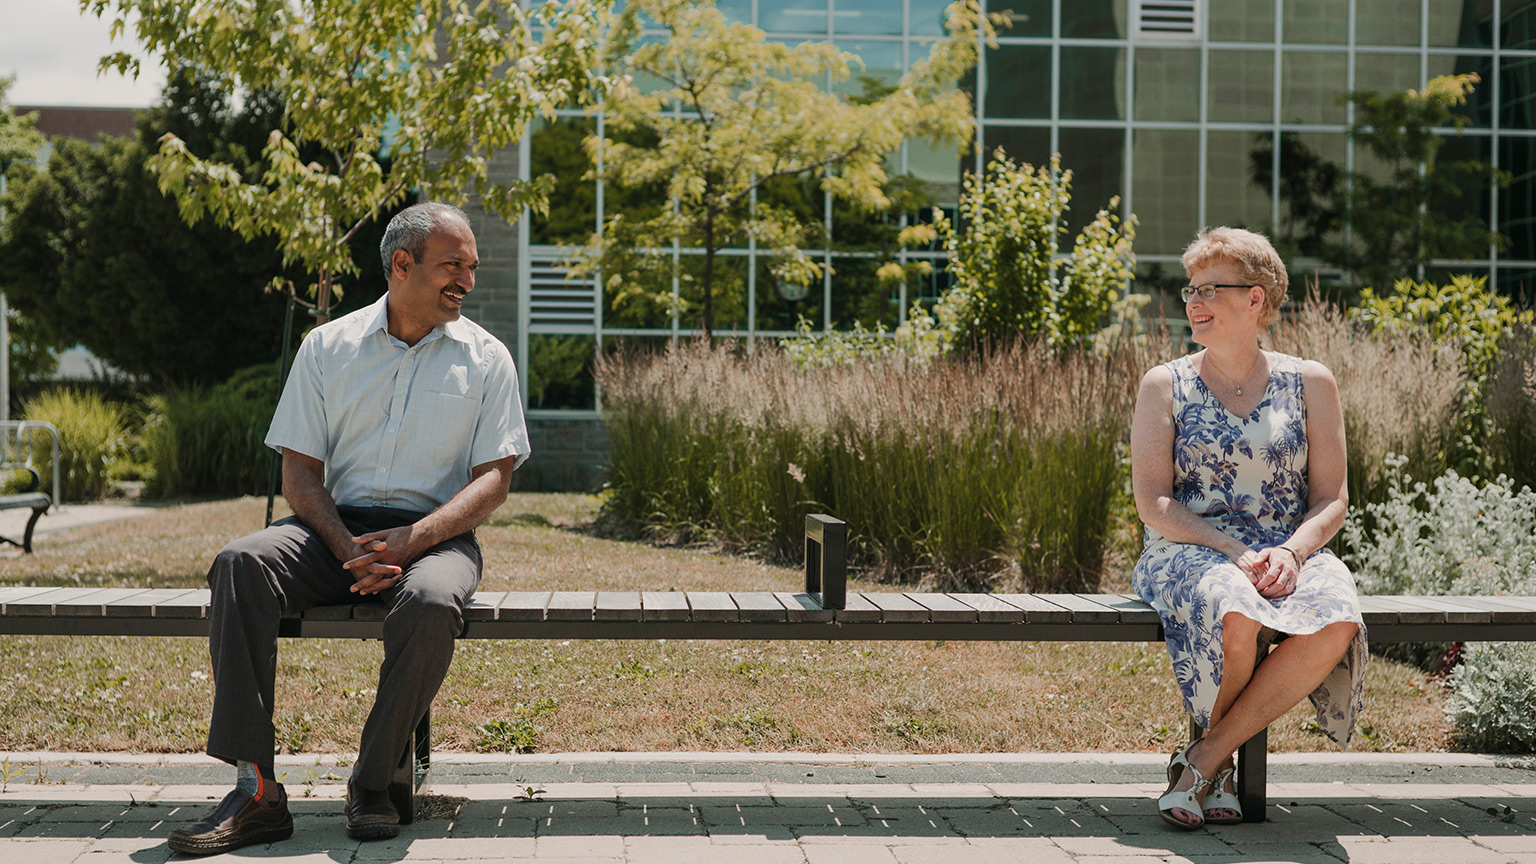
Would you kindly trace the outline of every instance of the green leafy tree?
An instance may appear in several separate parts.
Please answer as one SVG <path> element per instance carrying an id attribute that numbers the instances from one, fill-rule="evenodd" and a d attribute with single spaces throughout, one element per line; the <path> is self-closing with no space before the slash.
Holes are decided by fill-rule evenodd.
<path id="1" fill-rule="evenodd" d="M 36 113 L 17 114 L 7 95 L 15 80 L 10 77 L 0 76 L 0 243 L 6 235 L 10 211 L 6 203 L 9 174 L 13 166 L 21 166 L 33 160 L 45 142 L 45 137 L 36 128 Z M 33 321 L 12 309 L 9 316 L 10 332 L 9 354 L 11 375 L 14 381 L 24 381 L 52 374 L 58 365 L 49 347 L 66 347 L 49 342 Z"/>
<path id="2" fill-rule="evenodd" d="M 1014 162 L 999 148 L 983 175 L 966 174 L 957 213 L 960 228 L 941 213 L 933 225 L 912 225 L 900 231 L 900 241 L 907 246 L 926 245 L 939 237 L 948 256 L 952 283 L 930 312 L 916 306 L 890 339 L 882 330 L 817 335 L 803 320 L 798 335 L 785 343 L 786 351 L 801 365 L 845 364 L 869 357 L 898 356 L 925 361 L 962 349 L 1000 347 L 1024 339 L 1065 345 L 1104 333 L 1130 334 L 1147 297 L 1120 293 L 1134 276 L 1134 215 L 1122 222 L 1114 213 L 1119 201 L 1114 197 L 1076 237 L 1070 253 L 1061 255 L 1058 248 L 1071 198 L 1071 172 L 1061 169 L 1059 155 L 1040 168 Z M 904 265 L 889 261 L 879 269 L 880 278 L 893 283 L 922 272 L 927 262 Z"/>
<path id="3" fill-rule="evenodd" d="M 1058 259 L 1059 244 L 1071 198 L 1072 171 L 1061 169 L 1059 155 L 1040 168 L 1014 162 L 999 149 L 983 175 L 971 174 L 965 178 L 958 214 L 959 228 L 942 215 L 935 225 L 948 253 L 953 284 L 935 307 L 940 329 L 957 344 L 1003 344 L 1014 340 L 1040 338 L 1053 343 L 1073 341 L 1098 332 L 1123 288 L 1134 275 L 1134 216 L 1122 222 L 1115 214 L 1120 199 L 1112 198 L 1080 232 L 1065 259 Z"/>
<path id="4" fill-rule="evenodd" d="M 827 81 L 846 82 L 859 61 L 823 41 L 791 46 L 768 39 L 760 29 L 726 20 L 713 3 L 688 0 L 631 0 L 611 41 L 614 67 L 630 76 L 604 102 L 609 135 L 588 137 L 587 149 L 602 178 L 621 187 L 662 187 L 673 206 L 610 217 L 576 262 L 580 273 L 600 273 L 616 307 L 632 302 L 656 304 L 672 312 L 674 275 L 684 279 L 683 305 L 696 308 L 702 334 L 711 336 L 722 301 L 741 302 L 727 293 L 717 258 L 721 249 L 752 237 L 773 255 L 772 279 L 803 285 L 821 278 L 821 267 L 801 252 L 811 233 L 793 210 L 763 197 L 752 207 L 752 193 L 807 173 L 819 174 L 819 188 L 868 211 L 888 208 L 886 157 L 910 137 L 956 142 L 968 140 L 972 124 L 969 99 L 956 84 L 975 63 L 979 36 L 990 38 L 992 26 L 971 1 L 949 7 L 949 37 L 935 43 L 928 57 L 916 62 L 890 93 L 875 99 L 858 99 L 826 88 Z M 674 274 L 670 251 L 674 242 L 703 251 L 694 271 Z M 630 50 L 642 21 L 667 32 L 667 39 Z"/>
<path id="5" fill-rule="evenodd" d="M 157 179 L 145 167 L 161 135 L 173 134 L 200 157 L 224 161 L 245 173 L 260 171 L 255 160 L 271 129 L 282 124 L 283 107 L 268 93 L 248 94 L 238 112 L 230 107 L 228 93 L 213 79 L 178 69 L 157 106 L 138 115 L 136 136 L 89 142 L 59 138 L 46 168 L 19 175 L 7 203 L 15 217 L 0 244 L 0 254 L 15 265 L 0 276 L 0 286 L 48 344 L 83 345 L 118 369 L 151 379 L 154 385 L 214 383 L 247 365 L 271 361 L 278 353 L 283 309 L 264 290 L 275 273 L 302 279 L 302 271 L 285 267 L 272 241 L 248 242 L 235 232 L 206 221 L 190 227 L 182 221 L 175 202 L 159 193 Z M 359 280 L 376 287 L 384 281 L 376 255 L 364 255 Z M 355 246 L 378 245 L 377 232 L 364 231 L 354 236 Z"/>
<path id="6" fill-rule="evenodd" d="M 1292 134 L 1281 134 L 1281 197 L 1289 217 L 1277 230 L 1280 239 L 1303 254 L 1313 254 L 1346 271 L 1355 283 L 1384 293 L 1400 278 L 1423 278 L 1424 268 L 1432 259 L 1484 258 L 1489 248 L 1503 245 L 1504 238 L 1461 202 L 1465 189 L 1508 185 L 1509 175 L 1480 160 L 1446 160 L 1439 157 L 1447 139 L 1434 130 L 1449 127 L 1459 131 L 1471 121 L 1455 109 L 1465 104 L 1481 78 L 1474 73 L 1432 78 L 1423 88 L 1383 94 L 1369 91 L 1351 92 L 1344 98 L 1355 107 L 1356 119 L 1350 130 L 1360 164 L 1369 157 L 1379 168 L 1347 172 L 1314 152 Z M 1264 189 L 1271 188 L 1271 152 L 1267 135 L 1251 154 L 1253 180 Z M 1353 238 L 1348 244 L 1339 239 L 1347 227 Z"/>
<path id="7" fill-rule="evenodd" d="M 188 222 L 210 217 L 246 237 L 275 235 L 285 263 L 300 266 L 317 280 L 311 287 L 322 321 L 332 312 L 337 277 L 358 273 L 347 243 L 366 225 L 413 190 L 432 199 L 460 201 L 472 190 L 487 210 L 513 220 L 525 205 L 541 211 L 552 183 L 548 177 L 525 183 L 492 179 L 488 157 L 517 141 L 534 115 L 583 101 L 605 81 L 593 75 L 604 0 L 551 0 L 528 12 L 511 0 L 435 0 L 290 0 L 84 0 L 84 9 L 101 16 L 112 10 L 114 35 L 130 26 L 147 51 L 220 77 L 241 90 L 270 92 L 286 109 L 284 126 L 272 129 L 262 152 L 263 173 L 252 180 L 229 162 L 198 156 L 175 134 L 164 136 L 149 164 L 163 191 L 174 196 Z M 102 59 L 102 67 L 137 73 L 139 61 L 123 52 Z"/>

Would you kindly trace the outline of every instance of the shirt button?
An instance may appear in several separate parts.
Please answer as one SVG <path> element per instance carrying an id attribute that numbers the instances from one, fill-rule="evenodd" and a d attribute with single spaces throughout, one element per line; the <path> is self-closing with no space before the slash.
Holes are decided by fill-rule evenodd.
<path id="1" fill-rule="evenodd" d="M 387 468 L 382 466 L 378 469 L 378 474 L 383 474 L 387 473 Z"/>

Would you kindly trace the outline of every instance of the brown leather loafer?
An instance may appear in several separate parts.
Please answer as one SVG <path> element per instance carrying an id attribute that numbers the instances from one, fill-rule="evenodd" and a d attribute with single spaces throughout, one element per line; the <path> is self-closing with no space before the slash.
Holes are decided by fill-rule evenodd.
<path id="1" fill-rule="evenodd" d="M 399 816 L 386 791 L 369 790 L 349 782 L 345 812 L 348 837 L 359 840 L 386 839 L 396 837 L 399 832 Z"/>
<path id="2" fill-rule="evenodd" d="M 293 833 L 293 821 L 287 806 L 286 792 L 279 783 L 275 800 L 269 803 L 256 800 L 243 791 L 236 789 L 230 792 L 212 813 L 194 825 L 173 830 L 168 838 L 168 847 L 175 852 L 193 855 L 206 855 L 224 852 L 252 844 L 273 842 L 289 838 Z"/>

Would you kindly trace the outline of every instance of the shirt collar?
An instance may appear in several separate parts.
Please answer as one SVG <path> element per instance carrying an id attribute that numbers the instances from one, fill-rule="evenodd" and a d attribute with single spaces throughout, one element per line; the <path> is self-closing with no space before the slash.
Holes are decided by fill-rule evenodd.
<path id="1" fill-rule="evenodd" d="M 473 344 L 473 334 L 467 322 L 461 315 L 459 319 L 440 325 L 429 332 L 422 342 L 426 342 L 436 338 L 440 335 L 445 335 L 464 344 Z M 371 306 L 370 319 L 362 335 L 369 336 L 376 331 L 383 331 L 388 338 L 394 338 L 387 330 L 387 312 L 388 290 Z"/>

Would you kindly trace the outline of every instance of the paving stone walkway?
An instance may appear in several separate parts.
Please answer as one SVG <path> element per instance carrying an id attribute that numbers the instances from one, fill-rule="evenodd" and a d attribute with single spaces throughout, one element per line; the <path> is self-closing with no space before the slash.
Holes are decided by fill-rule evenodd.
<path id="1" fill-rule="evenodd" d="M 278 763 L 293 801 L 297 833 L 291 840 L 202 860 L 332 864 L 553 861 L 563 864 L 715 864 L 993 864 L 1170 864 L 1260 862 L 1379 862 L 1383 864 L 1536 864 L 1536 759 L 1435 754 L 1272 756 L 1268 821 L 1182 833 L 1167 830 L 1153 813 L 1165 756 L 1096 754 L 928 757 L 773 754 L 555 754 L 529 757 L 438 756 L 423 817 L 392 841 L 361 843 L 346 838 L 339 810 L 347 768 L 330 757 L 290 757 Z M 0 797 L 0 863 L 9 864 L 154 864 L 179 859 L 163 843 L 170 828 L 197 820 L 227 789 L 231 770 L 201 757 L 0 754 L 11 775 Z"/>

